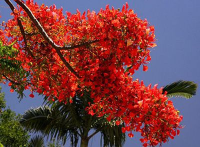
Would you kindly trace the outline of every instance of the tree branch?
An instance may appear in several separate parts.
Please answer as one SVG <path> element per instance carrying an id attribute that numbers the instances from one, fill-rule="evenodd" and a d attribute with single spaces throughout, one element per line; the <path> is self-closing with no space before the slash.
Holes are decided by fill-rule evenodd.
<path id="1" fill-rule="evenodd" d="M 20 85 L 20 83 L 16 82 L 13 80 L 7 77 L 6 75 L 2 74 L 4 78 L 5 76 L 6 80 L 10 81 L 11 83 L 16 85 Z"/>
<path id="2" fill-rule="evenodd" d="M 20 28 L 20 31 L 23 36 L 25 44 L 25 48 L 31 56 L 33 59 L 34 57 L 34 56 L 27 46 L 27 42 L 24 29 L 23 30 L 23 26 L 19 18 L 17 18 L 17 21 Z M 14 9 L 15 9 L 13 5 L 10 1 L 11 0 L 5 0 L 5 1 L 9 6 L 13 13 L 15 14 Z"/>
<path id="3" fill-rule="evenodd" d="M 57 50 L 67 50 L 76 48 L 90 44 L 94 43 L 99 41 L 100 40 L 96 40 L 83 43 L 78 45 L 70 46 L 63 46 L 63 47 L 56 44 L 54 42 L 46 32 L 40 23 L 37 19 L 33 14 L 29 8 L 20 0 L 15 0 L 15 2 L 23 8 L 28 15 L 30 19 L 31 19 L 38 29 L 41 34 L 48 43 L 52 45 L 51 46 Z M 4 0 L 7 1 L 9 0 Z"/>
<path id="4" fill-rule="evenodd" d="M 17 85 L 21 85 L 21 83 L 19 82 L 17 82 L 11 79 L 4 74 L 1 75 L 6 78 L 6 80 L 10 81 L 11 83 Z M 26 85 L 32 85 L 32 83 L 28 82 L 27 81 Z"/>
<path id="5" fill-rule="evenodd" d="M 41 34 L 48 43 L 51 44 L 52 47 L 56 49 L 60 49 L 61 47 L 55 44 L 53 40 L 51 39 L 42 26 L 35 16 L 33 14 L 29 8 L 20 0 L 15 0 L 16 3 L 21 6 L 28 15 L 29 17 L 36 26 Z"/>
<path id="6" fill-rule="evenodd" d="M 89 45 L 93 43 L 99 42 L 101 40 L 92 40 L 94 41 L 90 41 L 78 44 L 79 45 L 66 46 L 67 47 L 62 47 L 58 50 L 67 50 L 77 48 L 84 46 Z"/>
<path id="7" fill-rule="evenodd" d="M 80 78 L 76 71 L 75 71 L 65 59 L 61 53 L 60 50 L 56 50 L 56 51 L 60 58 L 68 69 L 77 77 Z"/>
<path id="8" fill-rule="evenodd" d="M 98 133 L 99 132 L 101 128 L 100 128 L 98 129 L 94 132 L 94 133 L 87 137 L 88 139 L 88 140 Z"/>
<path id="9" fill-rule="evenodd" d="M 21 6 L 28 15 L 29 17 L 38 29 L 40 33 L 47 42 L 55 49 L 56 49 L 56 51 L 60 58 L 68 69 L 76 76 L 79 78 L 79 75 L 77 73 L 70 65 L 65 59 L 61 53 L 60 50 L 65 49 L 72 49 L 72 47 L 62 47 L 55 44 L 54 42 L 49 36 L 44 29 L 40 23 L 36 18 L 28 7 L 20 0 L 15 0 L 15 2 Z M 4 1 L 8 1 L 10 0 L 6 0 Z"/>

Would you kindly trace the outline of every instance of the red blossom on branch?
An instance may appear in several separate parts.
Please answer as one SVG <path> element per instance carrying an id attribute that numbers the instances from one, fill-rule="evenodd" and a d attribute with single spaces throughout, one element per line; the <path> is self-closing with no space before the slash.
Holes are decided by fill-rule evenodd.
<path id="1" fill-rule="evenodd" d="M 116 120 L 116 126 L 124 121 L 126 127 L 122 128 L 123 133 L 129 132 L 128 137 L 134 137 L 132 131 L 140 132 L 143 138 L 140 139 L 144 146 L 150 145 L 154 146 L 159 143 L 166 142 L 170 136 L 172 139 L 179 134 L 180 123 L 182 118 L 174 107 L 172 102 L 167 99 L 166 94 L 162 94 L 162 89 L 157 89 L 157 87 L 146 86 L 138 80 L 133 81 L 132 76 L 142 64 L 144 72 L 148 70 L 147 64 L 151 60 L 150 53 L 150 48 L 155 47 L 155 42 L 154 27 L 148 25 L 147 20 L 142 20 L 138 18 L 134 11 L 128 8 L 128 4 L 122 7 L 122 11 L 106 6 L 105 10 L 101 9 L 98 13 L 89 10 L 82 14 L 77 10 L 77 14 L 72 14 L 67 11 L 65 16 L 61 9 L 57 9 L 55 5 L 48 7 L 43 4 L 40 6 L 31 0 L 26 0 L 25 4 L 19 0 L 15 0 L 19 5 L 12 11 L 13 19 L 9 20 L 5 25 L 5 29 L 0 31 L 0 37 L 4 44 L 8 44 L 15 41 L 14 46 L 19 52 L 15 60 L 20 61 L 23 69 L 30 73 L 29 82 L 25 89 L 29 89 L 33 92 L 37 92 L 46 96 L 50 99 L 57 99 L 66 102 L 70 97 L 70 102 L 72 102 L 71 98 L 75 95 L 76 91 L 81 91 L 86 90 L 91 91 L 91 96 L 94 102 L 87 109 L 88 113 L 92 115 L 97 114 L 99 117 L 106 116 L 108 121 Z M 31 93 L 30 98 L 35 96 Z M 5 39 L 9 37 L 9 41 Z M 28 80 L 24 77 L 24 81 Z"/>

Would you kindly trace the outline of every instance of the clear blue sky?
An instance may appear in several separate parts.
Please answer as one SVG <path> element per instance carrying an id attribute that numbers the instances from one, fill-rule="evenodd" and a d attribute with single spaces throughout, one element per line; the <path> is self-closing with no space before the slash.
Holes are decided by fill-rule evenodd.
<path id="1" fill-rule="evenodd" d="M 155 84 L 157 83 L 162 86 L 174 81 L 180 80 L 188 80 L 193 81 L 200 85 L 200 18 L 200 0 L 127 0 L 131 9 L 133 9 L 138 15 L 142 19 L 146 18 L 150 24 L 155 26 L 155 30 L 157 41 L 157 47 L 153 49 L 151 53 L 152 59 L 151 64 L 150 62 L 148 72 L 138 71 L 133 77 L 144 81 L 147 86 L 150 83 Z M 196 96 L 189 100 L 178 98 L 173 98 L 174 105 L 180 111 L 184 118 L 182 123 L 185 127 L 178 136 L 174 139 L 163 145 L 163 147 L 199 147 L 200 117 L 200 99 L 199 88 Z M 77 8 L 82 12 L 88 9 L 98 12 L 100 8 L 105 8 L 106 4 L 108 4 L 117 8 L 121 8 L 126 1 L 120 0 L 35 0 L 36 2 L 43 3 L 47 5 L 56 4 L 57 7 L 63 7 L 64 11 L 68 11 L 75 13 Z M 8 105 L 15 111 L 19 113 L 22 113 L 31 107 L 36 107 L 42 104 L 42 98 L 38 97 L 32 99 L 28 97 L 24 98 L 19 104 L 15 93 L 10 94 L 9 89 L 6 85 L 2 85 Z M 2 15 L 0 22 L 9 19 L 10 10 L 7 7 L 6 3 L 2 0 L 0 0 L 0 15 Z M 128 139 L 123 147 L 140 147 L 142 146 L 140 142 L 137 133 L 134 138 Z M 90 147 L 99 147 L 99 138 L 97 137 L 90 141 Z"/>

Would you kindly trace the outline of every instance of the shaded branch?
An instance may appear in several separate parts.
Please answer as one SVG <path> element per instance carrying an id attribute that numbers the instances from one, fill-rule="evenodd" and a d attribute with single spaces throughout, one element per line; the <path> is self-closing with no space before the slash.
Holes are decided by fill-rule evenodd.
<path id="1" fill-rule="evenodd" d="M 10 81 L 11 83 L 16 85 L 20 85 L 21 84 L 7 77 L 6 75 L 2 74 L 4 78 L 5 76 L 6 80 Z"/>
<path id="2" fill-rule="evenodd" d="M 27 42 L 24 29 L 22 24 L 19 18 L 17 18 L 17 21 L 20 28 L 20 31 L 24 39 L 25 44 L 25 48 L 31 56 L 33 59 L 34 57 L 34 56 L 27 46 Z M 13 13 L 15 14 L 14 9 L 15 9 L 13 5 L 10 1 L 11 0 L 5 0 L 5 1 L 9 6 Z"/>
<path id="3" fill-rule="evenodd" d="M 56 51 L 60 58 L 68 69 L 77 77 L 80 78 L 76 71 L 75 71 L 65 59 L 61 53 L 60 50 L 56 50 Z"/>
<path id="4" fill-rule="evenodd" d="M 15 0 L 15 2 L 21 6 L 28 15 L 29 17 L 38 29 L 40 33 L 47 42 L 55 49 L 56 49 L 56 51 L 60 58 L 68 69 L 76 76 L 79 78 L 79 75 L 77 73 L 70 65 L 65 59 L 61 53 L 60 50 L 65 49 L 72 49 L 72 47 L 62 47 L 55 44 L 54 42 L 49 36 L 44 29 L 40 23 L 36 18 L 28 7 L 20 0 Z M 6 0 L 4 1 L 8 1 L 10 0 Z"/>
<path id="5" fill-rule="evenodd" d="M 17 82 L 11 79 L 4 74 L 1 75 L 6 78 L 6 80 L 10 81 L 11 83 L 17 85 L 21 85 L 21 83 L 19 82 Z M 26 85 L 32 85 L 32 83 L 28 82 L 27 81 Z"/>
<path id="6" fill-rule="evenodd" d="M 67 50 L 77 48 L 84 46 L 89 45 L 93 43 L 99 42 L 101 40 L 93 40 L 95 41 L 90 41 L 78 44 L 79 45 L 75 45 L 64 47 L 62 47 L 58 50 Z"/>
<path id="7" fill-rule="evenodd" d="M 15 2 L 21 6 L 25 11 L 28 15 L 30 19 L 31 19 L 38 29 L 41 34 L 44 38 L 51 46 L 57 50 L 67 50 L 76 48 L 87 45 L 100 41 L 98 40 L 91 41 L 83 43 L 82 43 L 78 45 L 70 46 L 60 46 L 55 43 L 46 32 L 40 23 L 37 19 L 33 14 L 29 8 L 20 0 L 15 0 Z M 8 1 L 10 0 L 6 0 L 4 1 Z"/>

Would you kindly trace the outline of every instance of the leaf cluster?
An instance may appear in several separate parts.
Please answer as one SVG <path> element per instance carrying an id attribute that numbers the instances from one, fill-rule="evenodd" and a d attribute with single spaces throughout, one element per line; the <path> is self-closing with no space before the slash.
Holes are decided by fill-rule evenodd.
<path id="1" fill-rule="evenodd" d="M 6 72 L 6 70 L 9 74 L 18 72 L 22 71 L 22 68 L 20 68 L 20 61 L 14 60 L 12 59 L 17 56 L 18 52 L 18 50 L 17 50 L 10 45 L 11 46 L 5 46 L 1 43 L 3 42 L 0 42 L 0 61 L 1 69 Z"/>
<path id="2" fill-rule="evenodd" d="M 4 93 L 1 92 L 1 86 L 0 89 L 0 114 L 3 108 L 4 109 L 6 106 L 6 102 L 4 98 Z"/>
<path id="3" fill-rule="evenodd" d="M 183 97 L 189 99 L 196 94 L 197 86 L 197 84 L 191 81 L 186 81 L 180 80 L 178 81 L 177 81 L 165 86 L 163 89 L 163 94 L 166 90 L 167 94 L 167 95 L 170 99 L 170 97 Z"/>
<path id="4" fill-rule="evenodd" d="M 2 42 L 0 40 L 0 80 L 1 82 L 4 78 L 5 79 L 12 83 L 12 84 L 11 88 L 15 90 L 19 95 L 19 98 L 21 98 L 24 96 L 23 91 L 25 90 L 25 86 L 26 86 L 24 82 L 23 83 L 23 79 L 28 77 L 30 75 L 29 72 L 25 71 L 22 67 L 21 65 L 21 61 L 19 61 L 15 59 L 18 55 L 18 53 L 19 51 L 15 49 L 12 45 L 12 44 L 8 46 L 4 46 Z"/>
<path id="5" fill-rule="evenodd" d="M 2 109 L 6 107 L 5 100 L 4 101 L 4 96 L 1 92 L 0 94 L 0 104 L 1 108 L 0 117 L 0 143 L 1 143 L 5 146 L 11 147 L 16 146 L 23 147 L 21 146 L 26 146 L 28 142 L 29 136 L 27 131 L 23 129 L 19 121 L 21 117 L 20 115 L 16 115 L 16 113 L 9 108 L 7 109 Z"/>
<path id="6" fill-rule="evenodd" d="M 92 99 L 90 97 L 90 92 L 85 91 L 82 93 L 77 92 L 75 97 L 72 98 L 73 102 L 72 104 L 68 103 L 64 104 L 57 101 L 55 102 L 45 102 L 45 105 L 34 109 L 30 109 L 26 111 L 22 118 L 20 122 L 27 130 L 35 132 L 40 132 L 44 135 L 51 138 L 51 139 L 56 138 L 63 141 L 64 145 L 69 138 L 72 147 L 76 147 L 79 139 L 85 138 L 89 140 L 91 138 L 97 133 L 100 132 L 102 137 L 101 143 L 105 146 L 114 147 L 112 146 L 121 147 L 125 140 L 125 134 L 122 133 L 121 130 L 122 125 L 118 126 L 115 126 L 107 121 L 106 118 L 100 118 L 95 115 L 93 116 L 89 115 L 87 111 L 86 112 L 86 107 L 88 107 L 88 102 L 92 103 Z M 90 136 L 89 133 L 92 129 L 94 131 Z"/>

